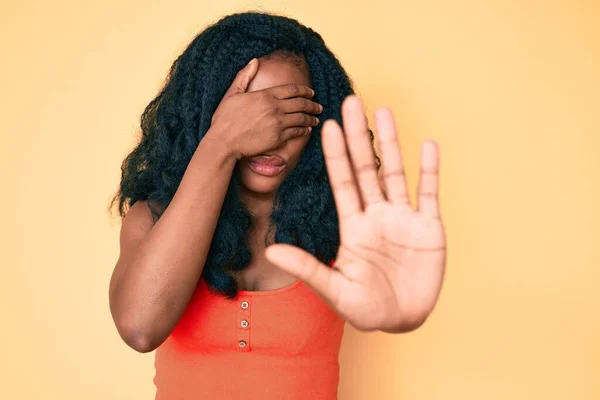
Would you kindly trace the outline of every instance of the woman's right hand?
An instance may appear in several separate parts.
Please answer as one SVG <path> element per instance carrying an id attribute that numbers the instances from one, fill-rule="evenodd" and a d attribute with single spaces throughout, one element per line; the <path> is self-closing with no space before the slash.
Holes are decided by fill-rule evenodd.
<path id="1" fill-rule="evenodd" d="M 284 142 L 295 137 L 309 135 L 313 127 L 318 125 L 319 121 L 314 115 L 322 113 L 322 106 L 311 100 L 315 92 L 307 86 L 293 83 L 250 92 L 246 92 L 248 85 L 257 73 L 259 61 L 255 58 L 245 67 L 239 71 L 232 84 L 224 96 L 212 117 L 211 130 L 218 132 L 219 140 L 223 140 L 234 153 L 237 159 L 255 156 L 278 147 Z"/>

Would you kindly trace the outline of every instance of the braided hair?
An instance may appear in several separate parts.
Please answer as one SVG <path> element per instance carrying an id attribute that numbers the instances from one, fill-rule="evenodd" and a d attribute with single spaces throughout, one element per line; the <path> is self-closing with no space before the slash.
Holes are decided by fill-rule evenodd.
<path id="1" fill-rule="evenodd" d="M 172 200 L 187 167 L 198 145 L 210 127 L 212 115 L 238 72 L 253 58 L 268 57 L 284 57 L 307 65 L 315 95 L 313 100 L 324 106 L 320 120 L 333 119 L 341 124 L 341 104 L 345 97 L 354 93 L 352 81 L 318 33 L 291 18 L 266 13 L 248 12 L 226 16 L 199 33 L 173 63 L 164 85 L 158 94 L 146 107 L 141 117 L 141 138 L 138 145 L 127 155 L 121 166 L 122 174 L 119 190 L 111 202 L 111 209 L 116 202 L 120 216 L 124 217 L 127 208 L 139 200 L 146 200 L 155 223 Z M 295 245 L 307 251 L 326 264 L 334 257 L 339 246 L 338 218 L 324 160 L 321 142 L 321 124 L 315 127 L 297 165 L 275 193 L 273 210 L 270 221 L 270 228 L 275 228 L 274 242 Z M 224 201 L 202 274 L 207 284 L 215 291 L 229 298 L 236 296 L 238 288 L 234 275 L 249 265 L 251 258 L 248 237 L 252 221 L 251 215 L 240 199 L 238 193 L 239 177 L 234 170 Z"/>

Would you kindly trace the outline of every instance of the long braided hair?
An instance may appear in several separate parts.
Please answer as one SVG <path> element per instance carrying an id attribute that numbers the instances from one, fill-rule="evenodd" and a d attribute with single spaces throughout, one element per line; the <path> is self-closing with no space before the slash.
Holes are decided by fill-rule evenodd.
<path id="1" fill-rule="evenodd" d="M 250 12 L 227 15 L 197 35 L 172 65 L 165 83 L 159 93 L 146 107 L 141 117 L 141 140 L 121 164 L 122 176 L 118 192 L 112 200 L 110 208 L 117 202 L 119 214 L 124 217 L 127 208 L 139 200 L 147 200 L 155 223 L 171 201 L 196 148 L 210 127 L 212 115 L 238 72 L 253 58 L 278 55 L 306 63 L 315 95 L 314 100 L 325 107 L 319 120 L 334 119 L 341 123 L 341 104 L 345 97 L 354 93 L 353 84 L 345 71 L 318 33 L 291 18 L 264 13 Z M 326 264 L 334 257 L 339 246 L 338 218 L 324 160 L 321 142 L 321 124 L 315 127 L 296 167 L 277 190 L 270 222 L 275 229 L 274 242 L 295 245 L 307 251 Z M 207 284 L 215 291 L 229 298 L 236 296 L 238 287 L 233 274 L 249 265 L 251 258 L 248 236 L 252 221 L 250 213 L 238 196 L 239 177 L 233 172 L 202 274 Z"/>

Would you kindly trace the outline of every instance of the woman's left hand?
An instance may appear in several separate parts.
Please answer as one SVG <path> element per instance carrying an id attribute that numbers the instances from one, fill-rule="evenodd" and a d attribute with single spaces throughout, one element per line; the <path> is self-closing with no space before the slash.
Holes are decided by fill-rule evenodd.
<path id="1" fill-rule="evenodd" d="M 334 120 L 326 121 L 322 129 L 322 140 L 328 173 L 338 211 L 340 230 L 340 247 L 333 267 L 326 266 L 306 251 L 291 245 L 277 244 L 269 246 L 266 251 L 267 258 L 278 267 L 304 281 L 345 320 L 358 329 L 367 331 L 406 332 L 417 328 L 424 322 L 435 306 L 443 280 L 446 256 L 446 241 L 438 204 L 438 181 L 439 157 L 436 142 L 426 140 L 421 151 L 421 169 L 417 197 L 419 202 L 415 211 L 410 204 L 403 165 L 392 113 L 384 107 L 375 112 L 375 121 L 380 146 L 382 175 L 378 174 L 363 106 L 358 98 L 353 95 L 344 100 L 342 107 L 344 132 Z"/>

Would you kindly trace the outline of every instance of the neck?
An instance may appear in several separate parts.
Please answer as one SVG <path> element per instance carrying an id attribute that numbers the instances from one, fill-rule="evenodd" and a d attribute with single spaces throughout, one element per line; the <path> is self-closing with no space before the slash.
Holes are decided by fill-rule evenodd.
<path id="1" fill-rule="evenodd" d="M 240 199 L 244 204 L 252 216 L 252 227 L 249 233 L 249 240 L 253 249 L 253 252 L 259 252 L 259 249 L 264 249 L 264 238 L 270 223 L 270 218 L 272 211 L 274 198 L 274 194 L 259 193 L 250 191 L 246 189 L 242 189 L 240 192 Z M 274 231 L 270 233 L 271 240 L 273 240 Z"/>
<path id="2" fill-rule="evenodd" d="M 268 222 L 272 213 L 274 198 L 274 193 L 259 193 L 250 191 L 244 188 L 240 189 L 240 199 L 251 213 L 254 223 Z"/>

